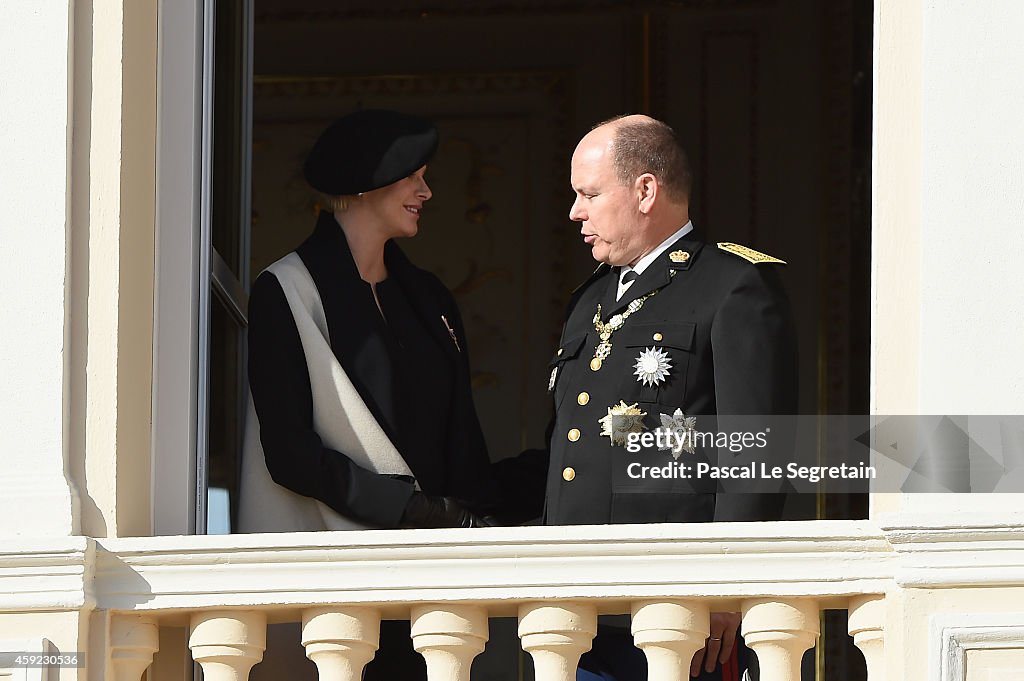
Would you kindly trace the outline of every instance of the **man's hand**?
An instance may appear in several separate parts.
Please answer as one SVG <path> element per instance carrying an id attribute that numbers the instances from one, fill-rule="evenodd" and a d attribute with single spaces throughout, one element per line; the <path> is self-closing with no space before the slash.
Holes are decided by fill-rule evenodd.
<path id="1" fill-rule="evenodd" d="M 725 663 L 731 655 L 741 621 L 741 613 L 727 613 L 715 612 L 710 615 L 710 635 L 706 642 L 706 646 L 696 652 L 691 663 L 690 674 L 693 678 L 700 674 L 702 663 L 705 671 L 712 672 L 719 663 Z"/>
<path id="2" fill-rule="evenodd" d="M 406 506 L 401 521 L 401 526 L 407 528 L 430 528 L 487 527 L 493 524 L 485 519 L 479 517 L 468 510 L 458 501 L 450 497 L 431 496 L 420 492 L 414 492 Z"/>

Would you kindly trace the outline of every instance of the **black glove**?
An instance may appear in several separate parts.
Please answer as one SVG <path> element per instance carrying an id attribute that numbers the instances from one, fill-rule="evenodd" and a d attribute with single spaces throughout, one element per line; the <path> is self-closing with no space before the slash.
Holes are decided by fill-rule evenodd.
<path id="1" fill-rule="evenodd" d="M 450 497 L 431 496 L 421 492 L 414 492 L 407 503 L 401 521 L 401 526 L 407 528 L 432 528 L 485 527 L 491 526 L 490 522 L 475 515 L 464 507 L 460 502 Z"/>

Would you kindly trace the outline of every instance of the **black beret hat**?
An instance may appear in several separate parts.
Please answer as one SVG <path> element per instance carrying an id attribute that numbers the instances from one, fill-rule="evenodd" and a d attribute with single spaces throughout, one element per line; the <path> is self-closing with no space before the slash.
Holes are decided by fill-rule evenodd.
<path id="1" fill-rule="evenodd" d="M 306 159 L 304 167 L 305 179 L 315 189 L 329 195 L 352 195 L 384 187 L 408 176 L 427 163 L 436 151 L 439 135 L 433 124 L 422 118 L 388 110 L 360 110 L 342 117 L 330 125 L 319 137 Z"/>

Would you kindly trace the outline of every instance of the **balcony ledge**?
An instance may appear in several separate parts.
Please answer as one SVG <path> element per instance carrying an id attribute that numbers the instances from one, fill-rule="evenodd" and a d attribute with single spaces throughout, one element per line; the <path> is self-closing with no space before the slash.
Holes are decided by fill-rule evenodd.
<path id="1" fill-rule="evenodd" d="M 100 606 L 114 610 L 167 611 L 229 606 L 276 606 L 282 619 L 293 617 L 295 608 L 338 603 L 379 605 L 387 614 L 390 603 L 471 602 L 485 604 L 492 615 L 514 614 L 516 604 L 527 600 L 600 599 L 602 612 L 628 612 L 630 600 L 654 598 L 714 597 L 723 607 L 754 596 L 814 596 L 825 602 L 861 593 L 884 593 L 891 584 L 893 551 L 884 537 L 869 521 L 821 521 L 815 522 L 492 528 L 479 530 L 419 530 L 145 538 L 98 540 L 97 584 Z"/>
<path id="2" fill-rule="evenodd" d="M 483 603 L 494 617 L 513 613 L 519 603 L 536 600 L 593 600 L 603 612 L 628 612 L 630 601 L 664 598 L 714 599 L 718 608 L 737 607 L 742 599 L 765 597 L 812 597 L 824 607 L 841 607 L 852 594 L 888 593 L 894 589 L 1024 585 L 1024 518 L 950 518 L 944 523 L 931 516 L 918 524 L 907 518 L 884 518 L 880 521 L 838 521 L 493 528 L 468 530 L 421 530 L 94 539 L 84 537 L 0 539 L 0 610 L 18 612 L 102 609 L 149 613 L 165 620 L 199 608 L 260 607 L 274 620 L 292 619 L 304 607 L 338 604 L 375 604 L 388 616 L 406 617 L 411 604 L 436 602 Z"/>

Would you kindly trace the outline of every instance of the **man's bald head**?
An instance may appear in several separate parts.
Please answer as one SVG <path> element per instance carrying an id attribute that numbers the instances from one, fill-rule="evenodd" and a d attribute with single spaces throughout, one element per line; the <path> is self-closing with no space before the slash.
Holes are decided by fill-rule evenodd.
<path id="1" fill-rule="evenodd" d="M 688 204 L 692 181 L 692 177 L 687 157 L 673 129 L 665 123 L 645 115 L 633 114 L 612 118 L 595 125 L 585 138 L 597 143 L 608 143 L 612 162 L 619 181 L 624 185 L 630 185 L 640 176 L 646 173 L 654 175 L 673 202 Z"/>

